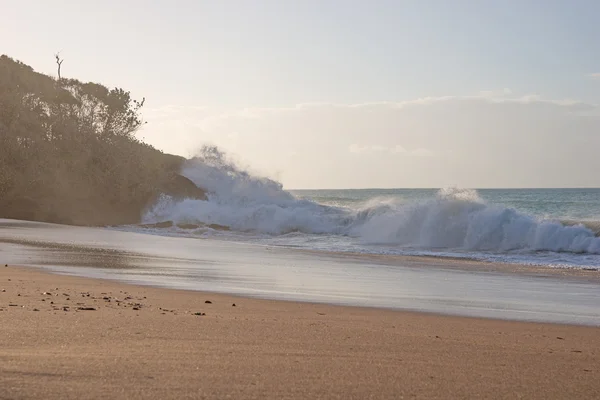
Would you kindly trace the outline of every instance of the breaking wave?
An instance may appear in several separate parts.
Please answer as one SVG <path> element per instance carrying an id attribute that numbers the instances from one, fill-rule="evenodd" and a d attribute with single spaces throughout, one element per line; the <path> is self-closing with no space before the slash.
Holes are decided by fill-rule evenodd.
<path id="1" fill-rule="evenodd" d="M 600 238 L 596 236 L 600 228 L 600 224 L 590 221 L 587 226 L 577 221 L 544 220 L 520 212 L 514 209 L 487 203 L 473 190 L 451 188 L 439 190 L 433 198 L 408 203 L 393 199 L 372 199 L 361 205 L 350 207 L 330 206 L 299 198 L 284 190 L 279 182 L 255 176 L 238 167 L 215 147 L 205 147 L 200 154 L 185 165 L 182 174 L 209 192 L 207 201 L 185 199 L 179 200 L 163 195 L 143 217 L 143 224 L 154 224 L 167 221 L 186 226 L 212 225 L 225 227 L 234 231 L 274 235 L 281 235 L 293 232 L 340 235 L 355 238 L 363 244 L 382 244 L 395 247 L 433 249 L 456 249 L 474 251 L 506 252 L 518 250 L 600 254 Z"/>

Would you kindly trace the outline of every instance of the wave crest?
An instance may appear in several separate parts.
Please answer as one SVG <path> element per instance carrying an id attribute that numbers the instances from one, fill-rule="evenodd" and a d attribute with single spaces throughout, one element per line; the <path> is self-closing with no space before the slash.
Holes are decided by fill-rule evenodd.
<path id="1" fill-rule="evenodd" d="M 518 250 L 567 252 L 600 254 L 600 240 L 591 229 L 574 221 L 563 223 L 559 221 L 543 220 L 502 206 L 486 204 L 475 190 L 452 188 L 441 189 L 430 199 L 403 204 L 396 199 L 374 199 L 356 208 L 328 206 L 296 197 L 283 189 L 281 184 L 269 179 L 257 177 L 238 167 L 215 147 L 205 147 L 200 154 L 185 165 L 182 174 L 208 191 L 208 201 L 190 200 L 178 201 L 163 195 L 143 217 L 144 224 L 172 221 L 176 224 L 216 224 L 236 231 L 275 235 L 296 232 L 311 234 L 331 234 L 351 236 L 366 244 L 382 244 L 399 247 L 437 249 L 460 249 L 478 251 L 505 252 Z"/>

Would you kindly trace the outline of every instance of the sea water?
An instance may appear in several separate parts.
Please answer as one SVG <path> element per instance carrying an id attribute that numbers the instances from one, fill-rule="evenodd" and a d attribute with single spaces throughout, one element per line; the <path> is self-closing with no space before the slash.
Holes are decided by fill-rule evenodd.
<path id="1" fill-rule="evenodd" d="M 415 189 L 286 190 L 278 182 L 252 175 L 217 157 L 203 157 L 189 161 L 181 173 L 208 191 L 208 200 L 175 199 L 164 195 L 143 214 L 143 225 L 118 228 L 168 236 L 209 237 L 235 241 L 331 252 L 459 257 L 500 262 L 580 268 L 595 268 L 600 266 L 600 189 L 469 189 L 461 188 Z M 154 224 L 171 220 L 174 226 L 158 229 Z"/>
<path id="2" fill-rule="evenodd" d="M 586 279 L 573 274 L 519 273 L 483 268 L 477 263 L 462 267 L 460 261 L 392 257 L 344 255 L 339 253 L 306 251 L 279 246 L 264 246 L 251 243 L 235 243 L 225 240 L 147 234 L 110 229 L 79 227 L 0 219 L 0 257 L 3 263 L 47 268 L 56 273 L 116 280 L 125 282 L 171 288 L 217 292 L 272 299 L 302 301 L 358 306 L 379 307 L 471 316 L 593 325 L 600 326 L 600 285 L 591 272 Z"/>
<path id="3" fill-rule="evenodd" d="M 74 227 L 0 219 L 0 254 L 5 263 L 44 267 L 62 273 L 105 278 L 175 288 L 220 292 L 287 300 L 312 301 L 363 306 L 386 307 L 477 316 L 599 325 L 600 290 L 597 281 L 578 280 L 568 276 L 535 276 L 478 270 L 479 263 L 463 269 L 425 259 L 417 265 L 402 258 L 367 256 L 373 254 L 421 255 L 574 268 L 597 269 L 600 264 L 600 239 L 597 235 L 600 218 L 600 189 L 559 189 L 479 190 L 456 188 L 428 189 L 386 189 L 289 191 L 277 182 L 252 175 L 217 157 L 204 157 L 187 163 L 182 173 L 208 192 L 207 200 L 178 199 L 163 195 L 142 214 L 143 224 L 105 229 Z"/>

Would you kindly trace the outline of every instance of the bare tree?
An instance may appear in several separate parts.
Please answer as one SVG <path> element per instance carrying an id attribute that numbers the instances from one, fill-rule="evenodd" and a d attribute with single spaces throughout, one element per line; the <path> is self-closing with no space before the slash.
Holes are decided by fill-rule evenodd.
<path id="1" fill-rule="evenodd" d="M 61 80 L 61 66 L 64 60 L 65 59 L 60 59 L 60 53 L 61 52 L 55 54 L 55 56 L 56 62 L 58 66 L 58 79 Z"/>

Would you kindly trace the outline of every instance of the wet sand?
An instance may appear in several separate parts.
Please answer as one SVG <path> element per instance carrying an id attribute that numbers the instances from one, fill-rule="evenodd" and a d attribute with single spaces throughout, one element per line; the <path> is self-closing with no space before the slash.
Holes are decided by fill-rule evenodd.
<path id="1" fill-rule="evenodd" d="M 284 399 L 289 398 L 365 399 L 416 398 L 487 398 L 592 399 L 600 397 L 600 328 L 455 317 L 367 308 L 253 299 L 209 293 L 137 286 L 96 279 L 56 275 L 27 267 L 1 266 L 0 276 L 0 399 L 35 398 L 58 399 L 103 398 L 119 399 L 152 398 Z"/>
<path id="2" fill-rule="evenodd" d="M 340 254 L 275 247 L 213 239 L 170 237 L 97 228 L 87 228 L 0 219 L 0 262 L 44 268 L 66 274 L 160 287 L 221 293 L 276 300 L 301 301 L 363 307 L 388 308 L 476 317 L 600 326 L 600 271 L 576 271 L 439 258 Z"/>

